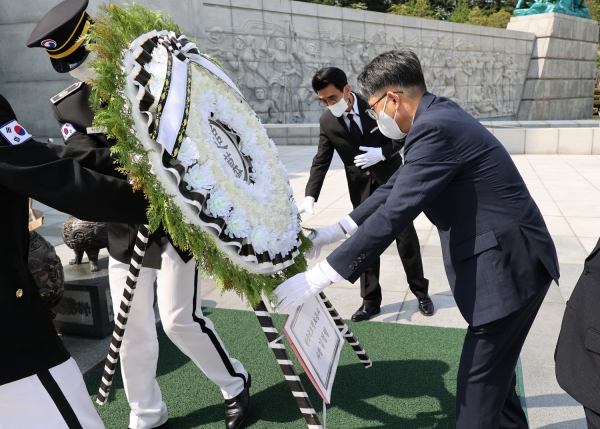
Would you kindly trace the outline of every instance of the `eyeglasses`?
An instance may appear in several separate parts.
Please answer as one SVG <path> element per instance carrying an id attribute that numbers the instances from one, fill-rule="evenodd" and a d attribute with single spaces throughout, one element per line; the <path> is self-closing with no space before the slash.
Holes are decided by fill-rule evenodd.
<path id="1" fill-rule="evenodd" d="M 337 95 L 333 95 L 329 97 L 325 98 L 319 99 L 320 103 L 323 107 L 329 107 L 329 106 L 337 103 L 342 97 L 343 99 L 343 93 L 342 91 L 342 96 L 340 97 Z"/>
<path id="2" fill-rule="evenodd" d="M 385 97 L 386 97 L 389 91 L 385 91 L 387 92 L 377 100 L 377 101 L 368 107 L 365 111 L 368 116 L 375 120 L 379 119 L 377 114 L 374 110 L 375 106 Z M 390 91 L 393 93 L 403 93 L 403 91 Z"/>

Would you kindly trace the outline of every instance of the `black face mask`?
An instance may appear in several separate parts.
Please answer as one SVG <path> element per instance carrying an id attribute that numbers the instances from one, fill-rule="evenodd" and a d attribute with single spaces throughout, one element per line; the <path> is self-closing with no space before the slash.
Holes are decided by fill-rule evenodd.
<path id="1" fill-rule="evenodd" d="M 74 51 L 71 55 L 61 59 L 55 59 L 51 58 L 51 62 L 55 70 L 59 73 L 67 73 L 74 69 L 83 63 L 87 57 L 89 53 L 85 47 L 85 43 L 82 43 L 80 47 Z"/>

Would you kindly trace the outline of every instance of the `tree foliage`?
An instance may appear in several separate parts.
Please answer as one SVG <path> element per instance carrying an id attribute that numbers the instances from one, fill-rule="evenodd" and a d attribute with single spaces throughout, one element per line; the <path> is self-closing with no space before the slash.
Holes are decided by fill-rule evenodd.
<path id="1" fill-rule="evenodd" d="M 399 15 L 411 16 L 491 27 L 506 28 L 518 0 L 298 0 L 305 2 L 380 12 L 386 12 Z M 585 0 L 593 19 L 600 22 L 600 0 Z M 600 63 L 600 56 L 598 62 Z"/>
<path id="2" fill-rule="evenodd" d="M 447 20 L 453 22 L 504 28 L 508 24 L 517 0 L 360 0 L 299 0 L 307 2 L 327 5 L 382 12 L 387 12 L 393 14 L 441 20 Z M 600 0 L 585 0 L 594 16 L 600 13 Z"/>

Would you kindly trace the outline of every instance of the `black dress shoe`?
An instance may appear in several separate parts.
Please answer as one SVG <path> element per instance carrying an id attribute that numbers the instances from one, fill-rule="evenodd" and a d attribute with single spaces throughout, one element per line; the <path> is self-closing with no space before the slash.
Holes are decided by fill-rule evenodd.
<path id="1" fill-rule="evenodd" d="M 430 297 L 428 296 L 423 297 L 425 298 L 418 298 L 418 305 L 420 313 L 425 316 L 432 316 L 434 313 L 434 305 Z"/>
<path id="2" fill-rule="evenodd" d="M 225 400 L 225 419 L 226 429 L 237 429 L 241 427 L 246 415 L 249 405 L 249 389 L 251 385 L 251 377 L 248 373 L 248 380 L 242 392 L 233 398 Z"/>
<path id="3" fill-rule="evenodd" d="M 364 304 L 352 315 L 351 320 L 357 322 L 369 320 L 372 315 L 380 314 L 380 306 L 376 306 L 368 304 Z"/>

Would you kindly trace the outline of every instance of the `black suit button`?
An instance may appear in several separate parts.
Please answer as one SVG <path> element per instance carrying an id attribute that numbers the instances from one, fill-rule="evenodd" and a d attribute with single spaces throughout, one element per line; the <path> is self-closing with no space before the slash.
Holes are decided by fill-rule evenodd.
<path id="1" fill-rule="evenodd" d="M 585 275 L 587 275 L 589 272 L 589 268 L 587 267 L 585 267 L 583 273 Z"/>
<path id="2" fill-rule="evenodd" d="M 354 268 L 355 268 L 353 264 L 350 264 L 349 267 L 350 270 L 354 270 Z"/>
<path id="3" fill-rule="evenodd" d="M 361 261 L 363 259 L 365 259 L 365 254 L 361 254 L 360 257 Z"/>
<path id="4" fill-rule="evenodd" d="M 370 171 L 366 171 L 366 175 L 370 175 L 371 174 Z"/>

